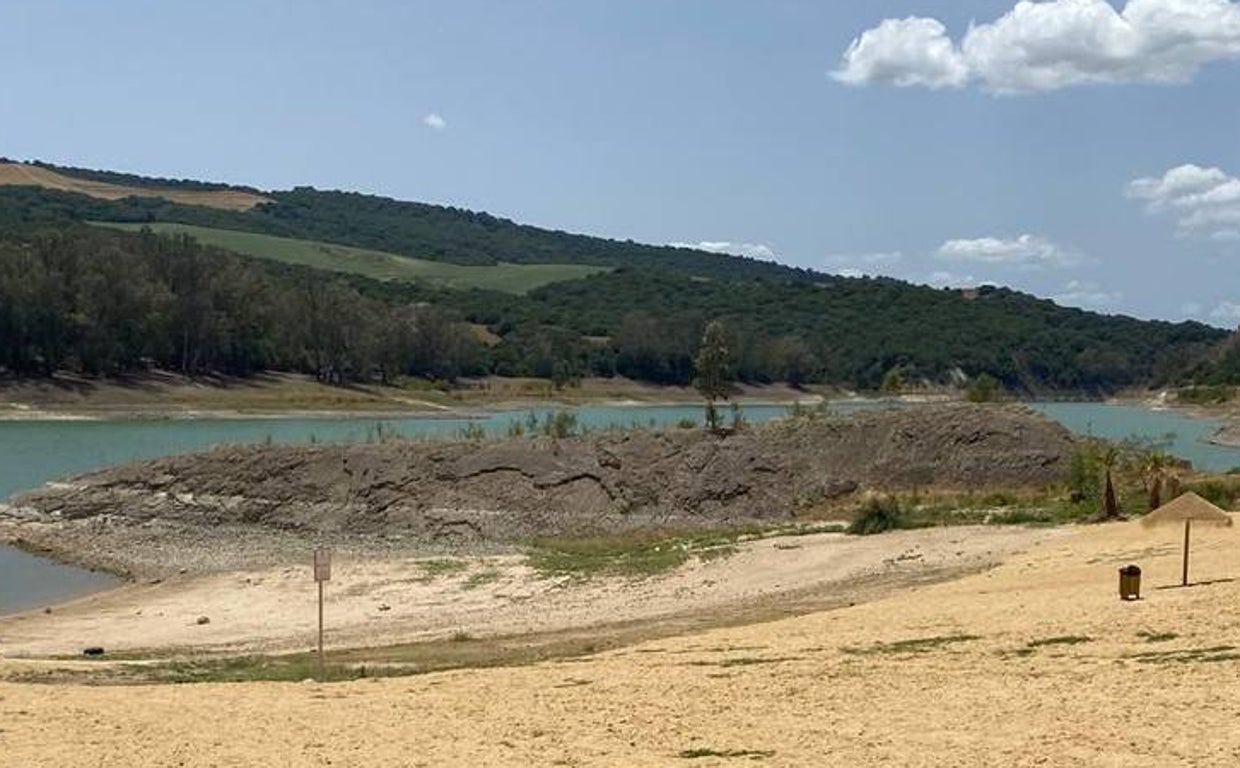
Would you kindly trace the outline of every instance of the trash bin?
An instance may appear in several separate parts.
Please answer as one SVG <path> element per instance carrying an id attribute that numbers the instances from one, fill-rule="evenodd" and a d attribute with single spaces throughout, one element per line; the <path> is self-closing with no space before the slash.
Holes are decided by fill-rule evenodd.
<path id="1" fill-rule="evenodd" d="M 1141 569 L 1137 566 L 1132 564 L 1119 568 L 1119 593 L 1122 600 L 1140 600 L 1140 587 Z"/>

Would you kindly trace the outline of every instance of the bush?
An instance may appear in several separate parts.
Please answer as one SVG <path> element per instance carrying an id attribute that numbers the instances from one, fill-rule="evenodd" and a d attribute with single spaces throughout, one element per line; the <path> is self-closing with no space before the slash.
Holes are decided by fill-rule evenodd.
<path id="1" fill-rule="evenodd" d="M 969 402 L 978 403 L 984 403 L 991 402 L 997 398 L 1001 388 L 999 382 L 992 376 L 986 373 L 982 373 L 971 382 L 966 391 L 966 398 Z"/>
<path id="2" fill-rule="evenodd" d="M 898 501 L 892 497 L 875 497 L 866 501 L 858 515 L 852 520 L 847 529 L 847 533 L 854 535 L 871 535 L 893 530 L 909 527 L 909 522 Z"/>
<path id="3" fill-rule="evenodd" d="M 1226 510 L 1232 509 L 1240 495 L 1240 482 L 1221 480 L 1207 480 L 1205 481 L 1184 483 L 1182 487 L 1183 491 L 1192 491 L 1214 504 Z"/>
<path id="4" fill-rule="evenodd" d="M 682 418 L 677 422 L 677 426 L 681 429 L 695 429 L 698 425 L 696 421 L 690 418 Z"/>

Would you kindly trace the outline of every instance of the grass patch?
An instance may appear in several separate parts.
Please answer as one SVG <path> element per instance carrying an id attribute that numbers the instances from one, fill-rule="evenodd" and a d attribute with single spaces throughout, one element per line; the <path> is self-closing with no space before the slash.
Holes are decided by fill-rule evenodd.
<path id="1" fill-rule="evenodd" d="M 568 264 L 499 264 L 488 266 L 466 266 L 445 262 L 417 259 L 385 252 L 315 241 L 287 238 L 247 232 L 167 222 L 133 223 L 91 222 L 97 226 L 132 231 L 147 227 L 160 234 L 187 235 L 206 245 L 219 247 L 245 255 L 320 269 L 355 274 L 383 281 L 424 281 L 457 289 L 476 288 L 521 294 L 550 283 L 583 278 L 593 274 L 610 271 L 608 267 Z"/>
<path id="2" fill-rule="evenodd" d="M 422 583 L 428 583 L 438 578 L 460 574 L 469 568 L 465 561 L 449 558 L 437 558 L 428 560 L 420 560 L 416 564 L 422 575 L 416 580 Z"/>
<path id="3" fill-rule="evenodd" d="M 726 668 L 741 667 L 781 663 L 802 660 L 802 657 L 736 657 L 715 661 L 696 661 L 688 662 L 685 666 L 706 666 Z"/>
<path id="4" fill-rule="evenodd" d="M 1151 651 L 1131 655 L 1125 658 L 1132 659 L 1140 663 L 1155 664 L 1190 663 L 1210 663 L 1240 660 L 1240 655 L 1235 646 L 1225 645 L 1205 648 L 1189 649 L 1166 651 Z"/>
<path id="5" fill-rule="evenodd" d="M 462 589 L 467 590 L 472 590 L 495 582 L 500 579 L 502 574 L 496 569 L 487 569 L 473 573 L 469 576 L 462 585 Z"/>
<path id="6" fill-rule="evenodd" d="M 1136 633 L 1138 637 L 1149 643 L 1157 643 L 1166 642 L 1178 639 L 1179 635 L 1173 632 L 1155 632 L 1143 630 Z"/>
<path id="7" fill-rule="evenodd" d="M 877 643 L 871 646 L 863 647 L 846 647 L 840 648 L 845 653 L 856 655 L 887 654 L 911 654 L 924 653 L 955 644 L 979 640 L 981 636 L 966 634 L 955 634 L 897 641 L 889 643 Z"/>
<path id="8" fill-rule="evenodd" d="M 1026 644 L 1026 648 L 1033 649 L 1054 646 L 1068 646 L 1082 644 L 1092 642 L 1093 638 L 1086 636 L 1067 635 L 1053 637 L 1032 641 Z"/>
<path id="9" fill-rule="evenodd" d="M 529 542 L 528 565 L 546 577 L 588 578 L 602 576 L 617 576 L 635 578 L 655 576 L 680 567 L 693 559 L 709 562 L 737 554 L 739 543 L 788 536 L 801 536 L 827 532 L 839 532 L 843 529 L 838 523 L 816 525 L 801 525 L 778 528 L 743 528 L 724 530 L 691 531 L 677 534 L 657 531 L 641 531 L 611 536 L 574 538 L 542 537 Z"/>
<path id="10" fill-rule="evenodd" d="M 687 749 L 678 753 L 678 757 L 685 759 L 693 759 L 713 757 L 721 758 L 761 760 L 776 755 L 774 750 L 734 749 L 720 750 L 706 747 Z"/>

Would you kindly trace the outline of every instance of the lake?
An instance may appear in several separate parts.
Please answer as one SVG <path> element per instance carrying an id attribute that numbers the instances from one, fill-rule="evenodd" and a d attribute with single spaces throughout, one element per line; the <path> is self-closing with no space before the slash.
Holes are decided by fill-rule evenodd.
<path id="1" fill-rule="evenodd" d="M 543 408 L 488 412 L 472 418 L 424 416 L 397 419 L 353 418 L 267 418 L 176 420 L 55 421 L 0 421 L 0 499 L 39 486 L 46 481 L 111 465 L 206 449 L 220 444 L 273 443 L 290 444 L 363 442 L 385 435 L 452 437 L 471 427 L 503 435 L 514 422 L 524 422 L 532 412 L 539 419 L 555 409 Z M 1038 403 L 1033 406 L 1078 433 L 1120 439 L 1135 435 L 1152 439 L 1174 432 L 1171 451 L 1204 469 L 1223 471 L 1240 465 L 1240 449 L 1209 445 L 1201 441 L 1220 424 L 1138 406 L 1088 403 Z M 0 545 L 0 613 L 63 600 L 116 584 L 114 577 L 50 562 Z M 599 405 L 572 408 L 580 425 L 592 428 L 673 425 L 683 420 L 702 421 L 702 407 L 690 404 L 665 406 Z M 783 405 L 749 405 L 741 409 L 747 422 L 759 423 L 788 413 Z M 843 401 L 831 404 L 837 413 L 886 405 L 876 401 Z"/>

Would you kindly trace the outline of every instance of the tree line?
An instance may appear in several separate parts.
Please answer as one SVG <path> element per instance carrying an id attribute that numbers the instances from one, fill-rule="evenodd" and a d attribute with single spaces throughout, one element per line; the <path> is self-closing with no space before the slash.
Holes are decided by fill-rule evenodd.
<path id="1" fill-rule="evenodd" d="M 112 377 L 155 367 L 196 375 L 210 373 L 245 376 L 266 370 L 301 371 L 325 381 L 389 380 L 400 374 L 442 379 L 485 372 L 481 349 L 466 325 L 435 306 L 392 303 L 364 296 L 346 282 L 308 270 L 269 270 L 261 262 L 203 246 L 188 238 L 122 233 L 80 226 L 54 234 L 0 240 L 0 367 L 17 376 L 49 375 L 60 370 Z"/>

